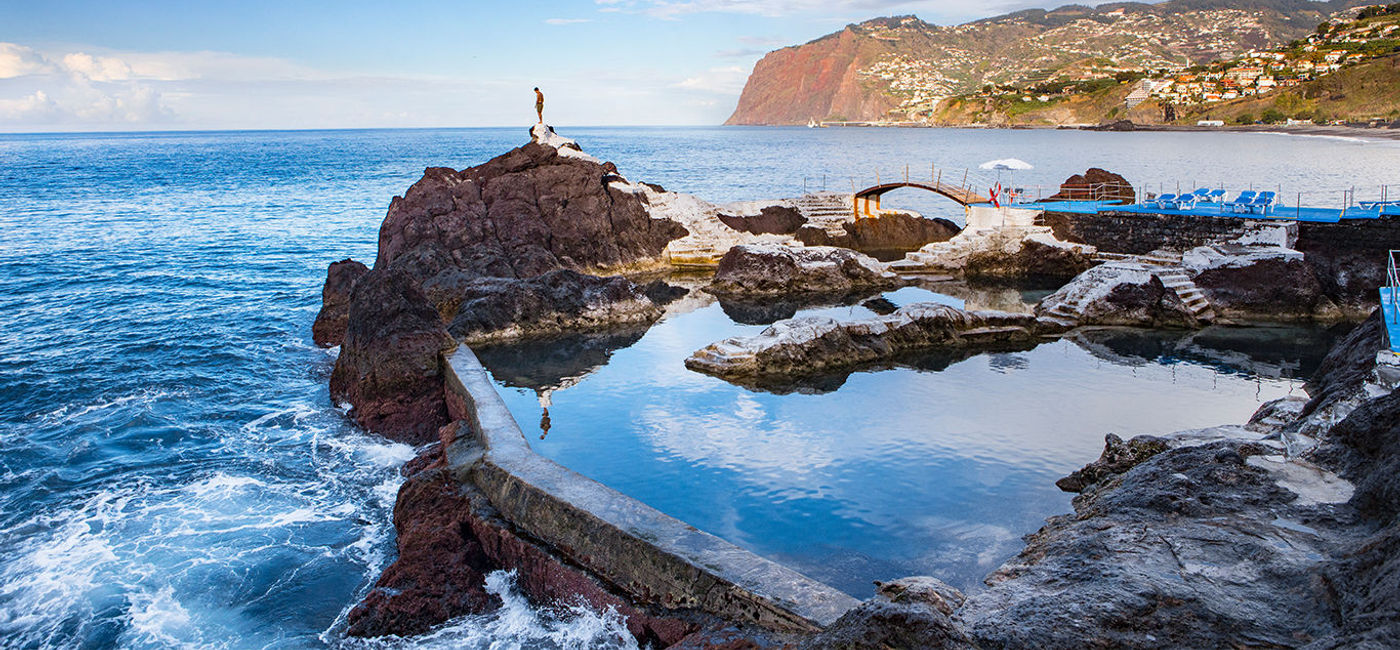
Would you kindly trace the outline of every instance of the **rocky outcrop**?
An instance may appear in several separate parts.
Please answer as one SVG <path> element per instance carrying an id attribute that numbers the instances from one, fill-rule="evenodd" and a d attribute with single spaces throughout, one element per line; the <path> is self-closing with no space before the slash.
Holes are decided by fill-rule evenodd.
<path id="1" fill-rule="evenodd" d="M 340 345 L 343 341 L 348 320 L 351 294 L 356 281 L 369 270 L 364 264 L 350 259 L 333 263 L 329 266 L 322 292 L 323 305 L 312 326 L 313 341 L 318 345 L 328 347 Z"/>
<path id="2" fill-rule="evenodd" d="M 856 648 L 937 648 L 947 650 L 971 649 L 976 647 L 953 618 L 956 609 L 964 603 L 964 595 L 956 589 L 932 577 L 919 576 L 904 578 L 886 583 L 877 583 L 877 595 L 849 611 L 805 646 L 809 650 L 846 650 Z"/>
<path id="3" fill-rule="evenodd" d="M 973 251 L 966 259 L 962 268 L 965 277 L 972 279 L 991 280 L 1014 280 L 1034 282 L 1065 282 L 1098 264 L 1093 257 L 1094 250 L 1090 247 L 1059 241 L 1048 235 L 1033 235 L 1020 240 L 1020 246 L 1009 252 L 1005 248 Z"/>
<path id="4" fill-rule="evenodd" d="M 611 608 L 625 619 L 628 630 L 642 643 L 665 648 L 704 628 L 720 625 L 715 619 L 683 612 L 655 612 L 635 606 L 593 575 L 559 558 L 555 553 L 514 529 L 491 505 L 488 497 L 470 483 L 459 481 L 439 462 L 410 477 L 400 489 L 394 516 L 399 555 L 364 598 L 348 615 L 348 633 L 353 636 L 409 635 L 421 633 L 454 617 L 491 611 L 500 605 L 498 599 L 487 592 L 485 574 L 501 569 L 516 570 L 516 587 L 535 602 L 582 604 L 597 612 Z"/>
<path id="5" fill-rule="evenodd" d="M 972 597 L 958 613 L 983 647 L 1295 647 L 1332 631 L 1332 612 L 1317 604 L 1330 598 L 1327 586 L 1314 578 L 1323 558 L 1336 554 L 1347 536 L 1347 524 L 1331 511 L 1346 498 L 1344 489 L 1308 499 L 1293 490 L 1307 491 L 1288 480 L 1290 466 L 1267 456 L 1272 450 L 1255 442 L 1223 441 L 1168 450 L 1090 489 L 1074 501 L 1075 516 L 1056 517 L 1029 538 L 1025 549 L 986 579 L 991 588 Z"/>
<path id="6" fill-rule="evenodd" d="M 1126 442 L 1116 435 L 1111 433 L 1105 436 L 1105 447 L 1099 459 L 1061 479 L 1056 481 L 1056 486 L 1065 491 L 1078 493 L 1106 478 L 1123 473 L 1168 448 L 1166 441 L 1156 436 L 1137 436 Z"/>
<path id="7" fill-rule="evenodd" d="M 1035 224 L 1041 211 L 1022 208 L 974 206 L 967 211 L 967 226 L 947 241 L 930 243 L 890 264 L 891 270 L 917 272 L 931 271 L 962 275 L 968 279 L 993 281 L 1018 280 L 1063 282 L 1093 265 L 1094 246 L 1059 240 L 1050 227 Z"/>
<path id="8" fill-rule="evenodd" d="M 354 284 L 343 343 L 330 379 L 330 393 L 333 399 L 353 405 L 350 415 L 363 427 L 400 441 L 417 444 L 436 439 L 436 431 L 449 420 L 443 395 L 443 366 L 442 353 L 454 349 L 457 344 L 447 332 L 439 316 L 412 278 L 402 271 L 376 269 L 365 274 Z"/>
<path id="9" fill-rule="evenodd" d="M 1295 320 L 1335 320 L 1342 317 L 1342 311 L 1324 294 L 1324 289 L 1299 251 L 1277 246 L 1255 246 L 1221 245 L 1194 248 L 1183 255 L 1182 265 L 1192 276 L 1193 283 L 1205 293 L 1217 315 L 1240 319 Z"/>
<path id="10" fill-rule="evenodd" d="M 401 486 L 394 506 L 394 521 L 398 558 L 378 578 L 374 587 L 348 615 L 348 635 L 365 637 L 418 634 L 454 617 L 488 611 L 499 606 L 499 602 L 485 591 L 485 574 L 499 567 L 487 557 L 471 526 L 472 514 L 481 507 L 475 495 L 464 489 L 441 468 L 431 468 L 415 474 Z"/>
<path id="11" fill-rule="evenodd" d="M 1146 266 L 1132 263 L 1109 263 L 1090 269 L 1042 301 L 1035 310 L 1038 315 L 1080 324 L 1161 327 L 1197 327 L 1199 323 L 1192 310 Z"/>
<path id="12" fill-rule="evenodd" d="M 900 284 L 899 279 L 874 259 L 847 249 L 831 247 L 794 247 L 770 245 L 741 245 L 733 248 L 724 256 L 707 291 L 724 296 L 788 295 L 797 294 L 846 294 L 856 290 L 886 288 Z"/>
<path id="13" fill-rule="evenodd" d="M 796 232 L 808 221 L 797 208 L 782 205 L 762 206 L 757 215 L 733 215 L 721 213 L 716 216 L 720 221 L 734 230 L 756 234 L 782 234 L 789 235 Z"/>
<path id="14" fill-rule="evenodd" d="M 480 276 L 526 278 L 556 269 L 626 268 L 661 264 L 667 243 L 686 234 L 686 230 L 673 220 L 652 218 L 643 195 L 630 189 L 611 163 L 601 163 L 569 147 L 531 142 L 475 167 L 460 171 L 433 167 L 401 197 L 394 197 L 380 231 L 376 268 L 396 268 L 423 282 L 444 271 L 463 271 Z"/>
<path id="15" fill-rule="evenodd" d="M 842 224 L 843 234 L 833 234 L 827 228 L 815 225 L 804 226 L 796 230 L 796 238 L 808 246 L 837 246 L 869 253 L 902 252 L 912 251 L 930 243 L 947 241 L 959 233 L 960 229 L 954 222 L 940 218 L 928 218 L 896 212 L 886 212 L 875 216 L 864 217 Z"/>
<path id="16" fill-rule="evenodd" d="M 1044 201 L 1054 201 L 1083 200 L 1106 201 L 1115 201 L 1122 204 L 1130 204 L 1136 201 L 1135 191 L 1132 185 L 1121 175 L 1099 168 L 1091 168 L 1083 174 L 1072 175 L 1061 184 L 1058 192 Z"/>
<path id="17" fill-rule="evenodd" d="M 424 292 L 437 307 L 451 334 L 460 341 L 468 344 L 597 330 L 609 327 L 654 322 L 662 313 L 661 308 L 647 295 L 646 288 L 620 276 L 598 277 L 561 269 L 526 279 L 474 277 L 466 273 L 441 273 L 424 283 Z M 668 293 L 662 287 L 651 287 L 660 299 Z"/>
<path id="18" fill-rule="evenodd" d="M 986 349 L 994 346 L 1035 341 L 1040 326 L 1032 315 L 997 312 L 967 312 L 943 304 L 917 303 L 901 308 L 888 316 L 845 322 L 826 317 L 804 317 L 776 323 L 755 336 L 730 338 L 710 345 L 692 354 L 685 362 L 690 369 L 740 381 L 766 381 L 816 374 L 828 370 L 896 358 L 902 354 L 934 348 Z"/>

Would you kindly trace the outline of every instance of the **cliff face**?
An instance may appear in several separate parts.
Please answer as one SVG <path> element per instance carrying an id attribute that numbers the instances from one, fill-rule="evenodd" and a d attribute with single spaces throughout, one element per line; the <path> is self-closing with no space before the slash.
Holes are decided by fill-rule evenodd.
<path id="1" fill-rule="evenodd" d="M 786 48 L 769 53 L 757 64 L 744 89 L 737 108 L 726 124 L 741 125 L 803 123 L 810 119 L 865 119 L 883 114 L 895 105 L 895 100 L 862 84 L 859 71 L 886 49 L 847 26 L 845 30 L 802 46 Z"/>
<path id="2" fill-rule="evenodd" d="M 875 18 L 811 42 L 771 52 L 756 64 L 727 125 L 801 124 L 811 120 L 920 120 L 934 117 L 942 99 L 978 91 L 986 84 L 1018 85 L 1108 77 L 1125 70 L 1149 71 L 1234 57 L 1255 48 L 1271 47 L 1303 36 L 1334 12 L 1359 4 L 1362 0 L 1171 0 L 1157 4 L 1122 3 L 1090 7 L 1071 5 L 1052 10 L 1030 10 L 953 26 L 932 25 L 913 16 Z"/>

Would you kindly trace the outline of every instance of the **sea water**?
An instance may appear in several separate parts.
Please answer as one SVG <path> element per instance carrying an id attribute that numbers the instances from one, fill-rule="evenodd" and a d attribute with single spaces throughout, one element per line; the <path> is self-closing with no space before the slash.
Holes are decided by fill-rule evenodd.
<path id="1" fill-rule="evenodd" d="M 349 642 L 343 635 L 345 614 L 394 556 L 391 508 L 400 479 L 397 468 L 415 452 L 408 447 L 356 430 L 324 388 L 335 352 L 312 345 L 309 333 L 327 263 L 347 257 L 373 261 L 378 225 L 389 202 L 430 166 L 467 167 L 525 141 L 526 129 L 0 135 L 0 637 L 8 647 L 318 647 Z M 1131 180 L 1215 176 L 1236 183 L 1347 187 L 1397 167 L 1395 145 L 1250 134 L 1084 133 L 905 129 L 558 128 L 628 176 L 720 201 L 791 195 L 905 165 L 975 166 L 986 159 L 1019 157 L 1037 166 L 1015 182 L 1052 184 L 1093 164 L 1125 174 Z M 708 430 L 702 420 L 672 435 L 677 450 L 656 452 L 652 464 L 683 459 L 716 481 L 747 475 L 792 476 L 795 457 L 810 453 L 823 431 L 767 393 L 741 391 L 671 369 L 681 386 L 701 380 L 705 409 L 740 407 Z M 609 613 L 580 610 L 539 612 L 519 599 L 505 573 L 491 577 L 506 604 L 498 613 L 458 620 L 424 639 L 372 644 L 558 647 L 628 644 Z M 734 509 L 692 512 L 700 502 L 681 493 L 653 504 L 778 559 L 811 562 L 783 548 L 785 536 L 722 522 Z M 705 320 L 669 344 L 643 338 L 633 354 L 674 358 L 717 335 L 749 329 L 714 314 L 717 305 L 678 315 L 665 328 Z M 806 492 L 844 487 L 784 479 L 735 497 L 739 511 L 752 512 L 767 489 L 777 509 L 792 503 L 824 505 Z M 930 401 L 922 392 L 937 370 L 862 372 L 849 385 L 874 382 L 908 400 Z M 1055 462 L 1017 480 L 1038 480 L 1097 453 L 1087 441 L 1046 438 L 1041 449 Z M 982 356 L 949 367 L 1038 367 L 1040 350 L 1078 356 L 1077 348 L 1045 346 L 1017 356 Z M 910 455 L 910 441 L 896 436 L 857 449 L 853 440 L 821 457 Z M 1136 367 L 1136 373 L 1203 372 L 1249 380 L 1249 371 L 1155 360 Z M 613 421 L 660 430 L 695 416 L 654 410 L 631 419 L 627 405 Z M 788 430 L 759 449 L 750 441 L 716 439 L 751 423 Z M 580 445 L 565 393 L 551 437 Z M 1297 375 L 1260 380 L 1260 397 L 1296 390 Z M 956 215 L 956 206 L 898 194 L 917 209 Z M 1137 392 L 1119 393 L 1116 382 L 1101 382 L 1102 401 L 1145 399 Z M 986 383 L 991 375 L 971 371 L 967 391 L 1003 391 Z M 869 534 L 903 536 L 874 514 Z M 616 442 L 626 455 L 651 441 Z M 902 563 L 897 553 L 849 548 Z M 872 508 L 843 495 L 839 501 L 858 511 Z M 1026 376 L 1049 382 L 1089 375 Z M 1076 428 L 1102 438 L 1098 422 Z M 1061 501 L 1025 519 L 1063 510 Z M 812 513 L 820 521 L 862 518 Z M 684 390 L 663 405 L 685 406 Z M 843 391 L 811 396 L 838 401 Z"/>

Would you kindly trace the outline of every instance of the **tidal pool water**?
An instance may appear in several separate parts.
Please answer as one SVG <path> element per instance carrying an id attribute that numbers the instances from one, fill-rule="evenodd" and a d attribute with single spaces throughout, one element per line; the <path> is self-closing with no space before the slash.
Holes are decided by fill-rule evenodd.
<path id="1" fill-rule="evenodd" d="M 983 576 L 1021 549 L 1020 537 L 1037 529 L 1048 515 L 1070 512 L 1069 498 L 1053 481 L 1099 456 L 1107 432 L 1126 437 L 1243 422 L 1265 401 L 1301 392 L 1301 379 L 1315 366 L 1333 338 L 1325 330 L 1298 327 L 1210 328 L 1200 332 L 1154 332 L 1125 329 L 1091 330 L 1023 349 L 983 353 L 931 352 L 849 372 L 819 375 L 784 385 L 746 388 L 684 368 L 685 357 L 715 340 L 762 331 L 765 322 L 791 313 L 780 305 L 731 306 L 696 291 L 651 329 L 478 349 L 510 408 L 541 454 L 694 525 L 860 597 L 873 594 L 873 581 L 930 574 L 963 589 L 977 589 Z M 883 295 L 897 306 L 925 300 L 984 309 L 991 294 L 1002 309 L 1023 292 L 976 292 L 945 284 L 935 289 L 906 288 Z M 795 315 L 825 315 L 843 319 L 875 315 L 857 304 L 799 308 Z"/>

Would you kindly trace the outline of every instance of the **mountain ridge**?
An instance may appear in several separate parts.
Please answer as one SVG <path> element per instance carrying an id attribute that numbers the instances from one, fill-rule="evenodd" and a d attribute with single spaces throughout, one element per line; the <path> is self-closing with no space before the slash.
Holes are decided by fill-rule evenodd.
<path id="1" fill-rule="evenodd" d="M 991 85 L 1036 83 L 1048 80 L 1110 77 L 1119 72 L 1172 69 L 1229 57 L 1299 38 L 1336 12 L 1368 4 L 1357 0 L 1171 0 L 1158 4 L 1123 2 L 1091 7 L 1071 4 L 1051 9 L 1029 9 L 948 26 L 935 25 L 911 15 L 872 18 L 804 43 L 773 50 L 755 64 L 735 109 L 725 124 L 801 124 L 813 120 L 927 120 L 941 100 Z"/>

